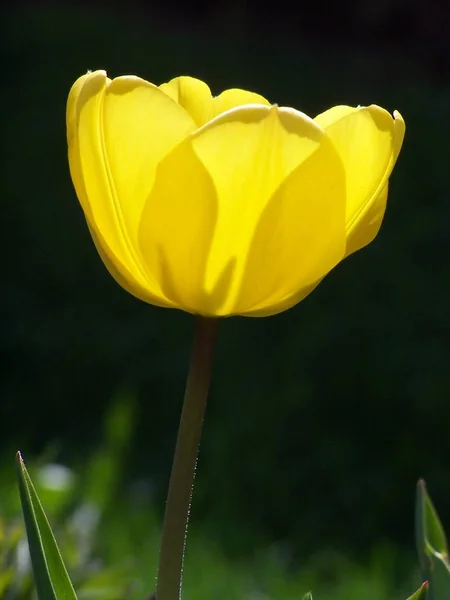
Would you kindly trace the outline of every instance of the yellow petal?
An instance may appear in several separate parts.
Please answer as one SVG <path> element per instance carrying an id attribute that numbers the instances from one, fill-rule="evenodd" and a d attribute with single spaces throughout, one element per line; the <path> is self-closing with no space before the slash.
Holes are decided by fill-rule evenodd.
<path id="1" fill-rule="evenodd" d="M 143 286 L 136 277 L 134 277 L 123 263 L 112 252 L 110 247 L 106 244 L 99 231 L 95 229 L 95 226 L 87 221 L 88 226 L 95 246 L 102 260 L 108 271 L 120 286 L 128 292 L 137 298 L 148 303 L 158 306 L 171 308 L 175 305 L 164 297 L 153 294 L 148 288 Z"/>
<path id="2" fill-rule="evenodd" d="M 369 203 L 367 210 L 362 213 L 359 219 L 348 235 L 346 252 L 346 256 L 364 247 L 374 240 L 380 229 L 386 209 L 388 194 L 388 182 L 379 194 Z M 405 124 L 403 119 L 399 113 L 395 110 L 394 115 L 394 145 L 393 162 L 390 171 L 394 166 L 400 152 L 403 141 L 405 132 Z"/>
<path id="3" fill-rule="evenodd" d="M 265 317 L 274 315 L 286 311 L 305 299 L 320 283 L 323 277 L 316 282 L 303 288 L 296 292 L 288 295 L 277 302 L 261 309 L 255 308 L 245 313 L 245 316 L 250 317 Z"/>
<path id="4" fill-rule="evenodd" d="M 345 247 L 345 175 L 336 151 L 323 132 L 311 119 L 295 110 L 252 105 L 231 110 L 221 115 L 196 132 L 163 160 L 158 169 L 155 184 L 142 216 L 140 236 L 141 249 L 150 268 L 165 277 L 164 294 L 186 310 L 210 316 L 244 314 L 254 309 L 265 310 L 323 276 L 342 258 Z"/>
<path id="5" fill-rule="evenodd" d="M 69 159 L 72 177 L 78 197 L 89 222 L 101 236 L 101 245 L 106 255 L 117 260 L 135 280 L 136 284 L 156 296 L 162 295 L 158 283 L 150 273 L 146 272 L 137 245 L 137 230 L 144 203 L 152 187 L 157 164 L 176 144 L 195 128 L 195 124 L 186 112 L 155 86 L 137 77 L 122 77 L 110 81 L 102 70 L 89 74 L 75 84 L 68 101 L 68 121 Z"/>
<path id="6" fill-rule="evenodd" d="M 271 105 L 264 97 L 259 94 L 239 89 L 227 89 L 218 96 L 213 98 L 212 103 L 212 107 L 211 118 L 215 117 L 220 114 L 235 107 L 248 104 L 254 104 Z"/>
<path id="7" fill-rule="evenodd" d="M 362 213 L 360 218 L 348 235 L 346 253 L 347 256 L 372 242 L 378 233 L 381 226 L 386 209 L 388 194 L 388 182 L 381 191 L 369 204 L 368 209 Z M 403 142 L 405 131 L 405 124 L 403 119 L 399 113 L 395 110 L 394 115 L 394 151 L 392 169 L 398 157 Z"/>
<path id="8" fill-rule="evenodd" d="M 140 248 L 148 270 L 153 273 L 158 281 L 164 296 L 180 308 L 188 312 L 204 314 L 212 314 L 215 308 L 209 308 L 208 299 L 204 287 L 204 274 L 215 223 L 217 210 L 216 193 L 212 180 L 192 150 L 191 141 L 187 140 L 174 149 L 160 164 L 156 173 L 155 184 L 148 198 L 142 215 L 139 238 Z"/>
<path id="9" fill-rule="evenodd" d="M 285 310 L 300 301 L 314 289 L 325 275 L 343 258 L 345 246 L 345 172 L 333 146 L 327 138 L 323 138 L 313 154 L 303 158 L 295 169 L 284 181 L 273 195 L 262 214 L 251 243 L 242 279 L 242 284 L 236 310 L 240 315 L 262 310 L 267 315 Z M 264 297 L 263 302 L 257 301 L 257 296 Z M 294 150 L 298 158 L 300 148 Z"/>
<path id="10" fill-rule="evenodd" d="M 169 83 L 161 84 L 160 89 L 174 100 L 188 112 L 196 123 L 197 127 L 204 125 L 211 117 L 211 113 L 212 99 L 210 90 L 207 84 L 200 80 L 189 76 L 183 76 L 172 79 Z"/>
<path id="11" fill-rule="evenodd" d="M 314 120 L 320 124 L 323 129 L 326 129 L 334 123 L 360 109 L 344 105 L 337 105 L 320 114 L 316 116 Z"/>
<path id="12" fill-rule="evenodd" d="M 347 231 L 349 235 L 361 223 L 366 222 L 365 215 L 373 210 L 378 215 L 381 208 L 372 206 L 379 198 L 381 203 L 385 200 L 383 193 L 402 144 L 404 133 L 404 123 L 399 113 L 394 113 L 394 119 L 387 111 L 377 106 L 353 108 L 344 106 L 334 107 L 314 119 L 322 126 L 333 141 L 346 170 L 347 192 L 347 206 L 346 213 Z M 367 220 L 372 223 L 372 216 Z"/>
<path id="13" fill-rule="evenodd" d="M 394 153 L 392 169 L 394 167 L 402 146 L 405 134 L 406 129 L 404 120 L 402 116 L 399 112 L 395 110 L 393 114 L 394 118 Z"/>
<path id="14" fill-rule="evenodd" d="M 89 201 L 85 187 L 82 173 L 78 139 L 78 112 L 79 114 L 78 104 L 80 95 L 85 84 L 89 79 L 96 75 L 96 73 L 89 72 L 78 78 L 71 88 L 68 98 L 66 110 L 66 119 L 69 167 L 73 183 L 80 203 L 86 215 L 91 216 L 91 211 Z M 101 74 L 107 76 L 102 70 Z"/>
<path id="15" fill-rule="evenodd" d="M 77 127 L 77 112 L 78 100 L 85 81 L 91 76 L 91 72 L 87 72 L 86 74 L 78 78 L 72 86 L 68 98 L 66 109 L 67 142 L 69 146 L 76 135 Z"/>
<path id="16" fill-rule="evenodd" d="M 370 204 L 368 209 L 362 215 L 356 226 L 350 231 L 347 238 L 346 257 L 372 242 L 377 235 L 380 229 L 386 208 L 388 193 L 388 184 L 386 184 L 382 191 Z"/>

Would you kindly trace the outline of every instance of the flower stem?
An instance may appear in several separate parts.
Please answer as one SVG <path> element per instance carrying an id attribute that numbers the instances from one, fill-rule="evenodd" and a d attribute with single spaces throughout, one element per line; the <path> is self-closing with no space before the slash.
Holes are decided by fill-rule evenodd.
<path id="1" fill-rule="evenodd" d="M 217 337 L 218 319 L 197 317 L 191 358 L 183 405 L 169 486 L 164 519 L 159 562 L 156 595 L 157 600 L 179 600 L 181 595 L 181 585 L 186 536 L 193 484 L 203 421 L 211 376 L 213 357 Z"/>

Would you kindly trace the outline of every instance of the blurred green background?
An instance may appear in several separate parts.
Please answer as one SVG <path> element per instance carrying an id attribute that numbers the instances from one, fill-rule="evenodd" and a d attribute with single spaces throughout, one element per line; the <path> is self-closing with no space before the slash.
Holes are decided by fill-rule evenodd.
<path id="1" fill-rule="evenodd" d="M 192 316 L 147 306 L 123 292 L 106 272 L 93 246 L 71 184 L 66 158 L 65 103 L 72 82 L 88 69 L 105 68 L 111 76 L 134 73 L 158 84 L 182 73 L 206 79 L 215 94 L 228 87 L 243 87 L 259 92 L 278 104 L 295 106 L 312 116 L 335 104 L 376 104 L 401 111 L 407 123 L 407 139 L 391 182 L 389 207 L 381 233 L 371 246 L 339 265 L 307 300 L 286 313 L 266 319 L 232 319 L 223 321 L 194 494 L 192 525 L 232 560 L 247 560 L 259 548 L 280 547 L 287 564 L 300 564 L 319 552 L 343 555 L 356 564 L 370 562 L 373 548 L 387 544 L 412 564 L 414 486 L 419 476 L 426 479 L 444 523 L 450 523 L 450 447 L 449 300 L 450 154 L 450 47 L 444 24 L 449 12 L 446 2 L 341 2 L 332 9 L 322 1 L 303 6 L 292 1 L 268 9 L 253 1 L 221 4 L 194 2 L 141 3 L 131 1 L 112 6 L 102 2 L 18 3 L 2 10 L 2 215 L 3 284 L 1 297 L 3 369 L 0 410 L 0 460 L 6 473 L 13 472 L 13 454 L 19 447 L 29 460 L 44 456 L 81 472 L 97 452 L 109 453 L 103 433 L 118 395 L 125 395 L 129 409 L 126 427 L 119 418 L 114 431 L 126 429 L 108 500 L 123 518 L 130 490 L 161 519 L 187 368 L 193 325 Z"/>

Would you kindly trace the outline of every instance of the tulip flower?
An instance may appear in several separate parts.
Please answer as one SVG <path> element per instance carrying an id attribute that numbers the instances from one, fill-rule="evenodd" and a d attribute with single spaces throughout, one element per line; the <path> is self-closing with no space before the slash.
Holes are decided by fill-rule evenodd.
<path id="1" fill-rule="evenodd" d="M 295 109 L 273 105 L 256 93 L 230 88 L 214 98 L 204 81 L 182 76 L 158 87 L 133 75 L 110 80 L 103 70 L 80 76 L 70 91 L 67 107 L 67 131 L 70 170 L 75 189 L 99 254 L 117 282 L 138 298 L 155 305 L 181 309 L 197 315 L 192 354 L 165 511 L 155 597 L 159 600 L 180 600 L 187 523 L 200 438 L 210 379 L 219 317 L 235 315 L 265 316 L 282 312 L 304 299 L 344 257 L 370 243 L 378 233 L 386 207 L 389 178 L 404 140 L 404 121 L 396 111 L 393 116 L 378 106 L 360 107 L 336 106 L 313 119 Z"/>
<path id="2" fill-rule="evenodd" d="M 294 108 L 274 106 L 259 94 L 232 88 L 214 98 L 205 82 L 189 77 L 180 77 L 158 87 L 136 76 L 125 76 L 110 80 L 104 71 L 94 71 L 79 78 L 71 89 L 67 106 L 67 131 L 71 177 L 95 244 L 105 264 L 118 283 L 135 296 L 151 304 L 180 309 L 209 318 L 234 315 L 264 316 L 282 312 L 302 300 L 342 259 L 371 242 L 378 233 L 386 207 L 389 178 L 402 144 L 405 128 L 403 118 L 396 112 L 392 115 L 378 106 L 358 107 L 336 106 L 313 119 Z"/>

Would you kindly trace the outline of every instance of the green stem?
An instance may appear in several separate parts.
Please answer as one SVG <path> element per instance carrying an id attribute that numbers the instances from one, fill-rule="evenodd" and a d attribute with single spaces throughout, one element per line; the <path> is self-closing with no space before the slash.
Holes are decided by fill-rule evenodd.
<path id="1" fill-rule="evenodd" d="M 191 358 L 176 446 L 167 498 L 162 536 L 159 563 L 156 594 L 157 600 L 180 600 L 184 553 L 191 498 L 201 433 L 211 376 L 213 356 L 217 337 L 218 320 L 197 316 Z"/>

